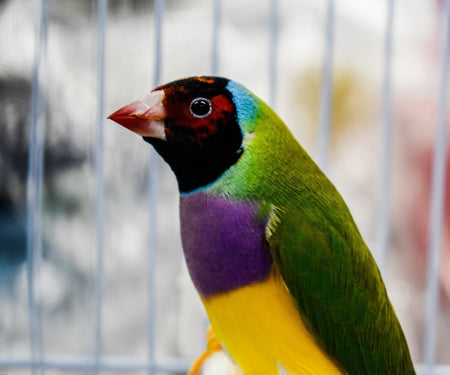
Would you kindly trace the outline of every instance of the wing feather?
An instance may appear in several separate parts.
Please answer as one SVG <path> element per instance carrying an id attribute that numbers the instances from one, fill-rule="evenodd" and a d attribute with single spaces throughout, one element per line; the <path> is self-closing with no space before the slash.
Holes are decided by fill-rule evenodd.
<path id="1" fill-rule="evenodd" d="M 304 206 L 295 208 L 278 206 L 276 224 L 271 226 L 268 242 L 275 262 L 305 324 L 328 354 L 339 362 L 348 374 L 415 374 L 405 338 L 393 308 L 388 298 L 384 284 L 375 262 L 351 218 L 337 224 L 330 212 L 308 212 L 318 208 Z"/>

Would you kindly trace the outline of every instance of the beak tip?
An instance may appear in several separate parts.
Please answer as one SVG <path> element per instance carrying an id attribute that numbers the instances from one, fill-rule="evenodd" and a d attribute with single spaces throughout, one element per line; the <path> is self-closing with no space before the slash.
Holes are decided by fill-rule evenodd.
<path id="1" fill-rule="evenodd" d="M 109 120 L 113 120 L 111 121 L 117 122 L 116 119 L 117 119 L 117 115 L 116 113 L 118 112 L 115 112 L 111 114 L 106 118 Z"/>

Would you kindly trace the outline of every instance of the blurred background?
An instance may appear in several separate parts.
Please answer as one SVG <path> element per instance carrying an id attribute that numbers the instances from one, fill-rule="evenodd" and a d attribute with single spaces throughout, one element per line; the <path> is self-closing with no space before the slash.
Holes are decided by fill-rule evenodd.
<path id="1" fill-rule="evenodd" d="M 172 363 L 173 367 L 156 366 L 155 373 L 180 373 L 204 349 L 207 320 L 185 268 L 179 233 L 177 185 L 173 175 L 141 138 L 105 118 L 112 112 L 143 95 L 160 83 L 187 76 L 216 73 L 242 83 L 263 99 L 270 102 L 308 152 L 315 158 L 328 2 L 324 0 L 278 0 L 275 25 L 272 1 L 242 0 L 213 1 L 199 0 L 165 0 L 162 12 L 161 60 L 155 59 L 158 46 L 153 0 L 109 0 L 105 37 L 105 65 L 99 68 L 97 1 L 82 0 L 0 0 L 0 374 L 31 374 L 29 363 L 35 356 L 54 365 L 40 368 L 44 374 L 91 373 L 94 352 L 110 365 L 102 373 L 144 374 L 150 357 L 157 364 Z M 405 332 L 415 363 L 423 362 L 431 177 L 441 78 L 444 25 L 443 2 L 426 0 L 397 0 L 394 8 L 392 48 L 392 142 L 390 194 L 390 234 L 383 272 L 388 291 Z M 381 262 L 376 236 L 379 207 L 380 165 L 382 158 L 382 118 L 384 55 L 388 2 L 336 0 L 333 32 L 333 74 L 331 136 L 326 171 L 347 202 L 366 241 Z M 32 113 L 32 82 L 41 2 L 46 4 L 46 42 L 41 45 L 40 85 L 43 144 L 42 190 L 35 206 L 27 204 L 27 180 L 33 172 L 29 170 L 30 126 L 36 113 Z M 439 299 L 436 363 L 450 364 L 450 175 L 447 162 Z M 27 230 L 30 236 L 30 214 L 38 223 L 38 259 L 34 259 L 31 284 L 27 264 Z M 104 73 L 103 144 L 98 142 L 98 70 Z M 101 292 L 99 296 L 98 260 L 99 232 L 104 227 L 100 242 L 103 251 Z M 103 180 L 98 173 L 99 153 L 104 157 Z M 37 341 L 30 332 L 30 324 L 37 329 Z M 34 291 L 30 309 L 30 284 Z M 30 318 L 30 312 L 38 312 L 38 317 Z"/>

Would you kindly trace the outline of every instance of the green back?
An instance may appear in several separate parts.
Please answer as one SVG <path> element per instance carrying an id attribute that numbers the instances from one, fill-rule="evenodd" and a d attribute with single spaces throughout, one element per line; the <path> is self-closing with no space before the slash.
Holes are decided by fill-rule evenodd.
<path id="1" fill-rule="evenodd" d="M 238 115 L 243 132 L 246 151 L 238 162 L 207 189 L 214 193 L 224 194 L 233 199 L 259 201 L 267 208 L 270 229 L 267 236 L 273 258 L 305 324 L 328 354 L 349 374 L 415 374 L 405 338 L 389 299 L 379 271 L 371 254 L 361 236 L 344 201 L 333 185 L 296 141 L 284 124 L 270 108 L 259 99 L 247 92 L 248 96 L 241 96 L 237 102 Z"/>

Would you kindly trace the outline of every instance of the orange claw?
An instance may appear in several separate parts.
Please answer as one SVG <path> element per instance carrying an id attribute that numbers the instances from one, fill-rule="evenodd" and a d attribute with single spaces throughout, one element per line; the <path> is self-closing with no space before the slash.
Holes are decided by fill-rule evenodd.
<path id="1" fill-rule="evenodd" d="M 200 375 L 202 366 L 207 359 L 214 353 L 223 349 L 215 334 L 211 326 L 207 330 L 206 336 L 207 342 L 207 347 L 205 351 L 193 362 L 187 374 L 188 375 Z"/>

